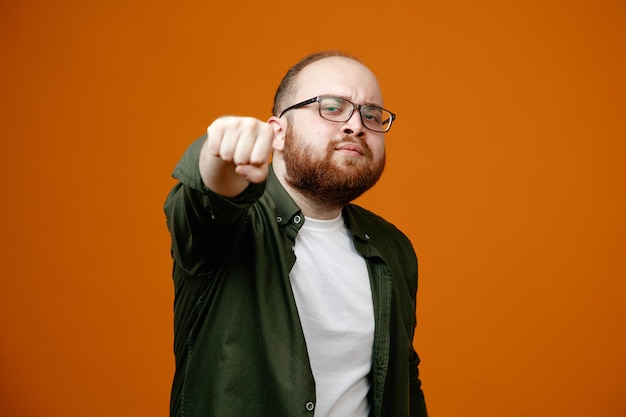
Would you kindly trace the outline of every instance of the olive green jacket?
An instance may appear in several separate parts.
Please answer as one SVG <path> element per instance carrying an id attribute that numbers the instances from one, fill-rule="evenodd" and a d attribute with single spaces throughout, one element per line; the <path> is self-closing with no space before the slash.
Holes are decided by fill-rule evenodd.
<path id="1" fill-rule="evenodd" d="M 289 279 L 289 273 L 296 259 L 293 250 L 295 238 L 304 221 L 301 211 L 281 185 L 272 171 L 265 183 L 250 186 L 236 198 L 224 198 L 205 188 L 199 174 L 198 159 L 204 136 L 192 144 L 176 167 L 173 176 L 180 181 L 168 195 L 165 205 L 168 227 L 172 237 L 173 277 L 175 288 L 174 317 L 174 348 L 176 366 L 171 399 L 171 417 L 284 417 L 313 416 L 316 398 L 315 383 L 309 363 L 306 345 Z M 418 373 L 419 359 L 412 345 L 416 322 L 417 260 L 409 240 L 396 228 L 379 217 L 355 205 L 349 205 L 342 211 L 357 249 L 366 260 L 370 275 L 375 317 L 375 330 L 371 373 L 370 414 L 377 417 L 427 416 Z"/>

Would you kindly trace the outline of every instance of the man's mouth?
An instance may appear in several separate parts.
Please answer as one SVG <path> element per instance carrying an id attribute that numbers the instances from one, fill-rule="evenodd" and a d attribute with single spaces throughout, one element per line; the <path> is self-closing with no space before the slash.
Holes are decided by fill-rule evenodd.
<path id="1" fill-rule="evenodd" d="M 363 147 L 355 143 L 346 143 L 344 142 L 335 147 L 335 150 L 345 154 L 350 155 L 356 156 L 365 155 L 365 151 L 364 151 Z"/>

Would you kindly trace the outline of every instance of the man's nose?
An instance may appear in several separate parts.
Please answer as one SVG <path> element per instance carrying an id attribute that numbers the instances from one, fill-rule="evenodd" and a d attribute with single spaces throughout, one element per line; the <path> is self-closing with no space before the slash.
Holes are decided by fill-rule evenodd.
<path id="1" fill-rule="evenodd" d="M 365 135 L 365 131 L 366 129 L 362 122 L 361 115 L 359 110 L 355 109 L 355 110 L 351 116 L 344 124 L 343 129 L 343 133 L 347 135 L 353 135 L 357 137 L 361 137 Z"/>

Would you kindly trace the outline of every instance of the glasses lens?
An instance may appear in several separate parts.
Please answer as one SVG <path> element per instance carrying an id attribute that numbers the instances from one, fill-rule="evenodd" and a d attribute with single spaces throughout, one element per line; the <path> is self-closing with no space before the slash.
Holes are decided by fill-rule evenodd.
<path id="1" fill-rule="evenodd" d="M 340 98 L 330 97 L 325 97 L 320 99 L 319 103 L 320 105 L 320 115 L 327 120 L 342 122 L 347 121 L 351 117 L 354 106 L 348 101 Z"/>
<path id="2" fill-rule="evenodd" d="M 392 117 L 391 113 L 379 107 L 373 106 L 362 106 L 361 109 L 362 119 L 365 126 L 370 129 L 374 131 L 381 132 L 385 132 L 389 129 L 391 125 Z"/>

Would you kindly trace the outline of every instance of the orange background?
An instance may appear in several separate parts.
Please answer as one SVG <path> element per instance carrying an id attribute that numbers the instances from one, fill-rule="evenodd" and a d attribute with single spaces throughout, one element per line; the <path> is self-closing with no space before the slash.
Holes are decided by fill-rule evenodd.
<path id="1" fill-rule="evenodd" d="M 166 416 L 173 365 L 171 268 L 162 203 L 173 182 L 169 175 L 184 149 L 220 114 L 237 114 L 268 118 L 275 88 L 288 67 L 306 53 L 325 48 L 347 49 L 361 57 L 380 77 L 388 108 L 400 115 L 388 137 L 388 168 L 380 183 L 360 203 L 390 219 L 410 236 L 418 253 L 421 269 L 416 346 L 423 359 L 422 377 L 432 417 L 624 416 L 626 412 L 626 226 L 626 60 L 626 5 L 620 0 L 445 1 L 367 2 L 152 1 L 4 0 L 1 6 L 0 122 L 3 221 L 0 292 L 0 416 Z"/>

